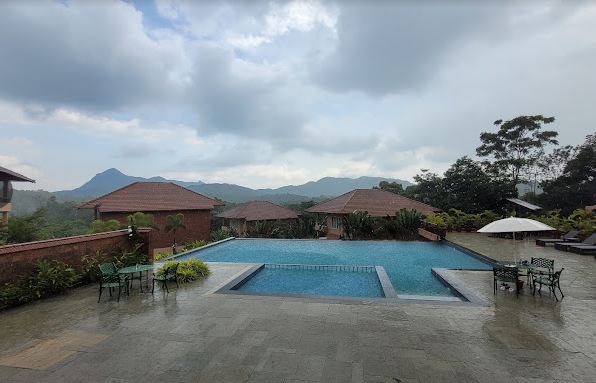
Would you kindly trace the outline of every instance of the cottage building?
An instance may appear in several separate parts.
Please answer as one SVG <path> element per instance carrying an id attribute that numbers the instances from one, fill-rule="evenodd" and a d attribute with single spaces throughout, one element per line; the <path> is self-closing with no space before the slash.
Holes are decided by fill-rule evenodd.
<path id="1" fill-rule="evenodd" d="M 343 235 L 342 224 L 342 219 L 345 215 L 359 211 L 362 212 L 366 211 L 370 216 L 379 217 L 394 217 L 399 210 L 404 209 L 413 209 L 423 214 L 435 212 L 439 212 L 441 210 L 434 207 L 406 197 L 380 189 L 356 189 L 337 197 L 328 200 L 306 209 L 307 212 L 323 214 L 327 216 L 327 238 L 332 239 L 338 239 Z"/>
<path id="2" fill-rule="evenodd" d="M 216 216 L 224 220 L 223 224 L 236 232 L 241 236 L 244 236 L 256 222 L 272 221 L 284 224 L 296 223 L 298 219 L 297 213 L 290 209 L 265 201 L 251 201 L 253 202 L 243 203 Z"/>
<path id="3" fill-rule="evenodd" d="M 11 203 L 13 191 L 12 182 L 30 182 L 35 183 L 35 180 L 29 178 L 20 174 L 0 166 L 0 224 L 7 224 L 8 220 L 8 215 L 12 207 Z"/>
<path id="4" fill-rule="evenodd" d="M 141 212 L 153 215 L 157 229 L 151 232 L 151 244 L 153 248 L 166 248 L 172 245 L 172 234 L 166 232 L 165 228 L 167 220 L 167 216 L 181 213 L 185 216 L 183 223 L 185 227 L 180 229 L 176 232 L 176 241 L 181 244 L 195 240 L 210 240 L 211 212 L 215 206 L 223 205 L 222 203 L 186 188 L 169 182 L 136 182 L 82 204 L 79 208 L 84 209 L 94 209 L 96 218 L 104 220 L 116 219 L 123 224 L 127 224 L 129 215 L 137 212 Z"/>

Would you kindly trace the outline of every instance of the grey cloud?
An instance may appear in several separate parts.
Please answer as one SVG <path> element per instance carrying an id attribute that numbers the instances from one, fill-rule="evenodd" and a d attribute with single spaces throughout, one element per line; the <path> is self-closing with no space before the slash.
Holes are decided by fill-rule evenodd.
<path id="1" fill-rule="evenodd" d="M 141 159 L 151 157 L 157 154 L 168 154 L 172 155 L 175 154 L 175 151 L 167 149 L 157 148 L 151 145 L 146 145 L 137 143 L 137 144 L 124 145 L 119 148 L 114 152 L 114 156 L 118 158 L 125 159 Z"/>
<path id="2" fill-rule="evenodd" d="M 179 59 L 173 42 L 169 45 L 149 38 L 143 30 L 142 15 L 129 4 L 121 3 L 85 2 L 81 3 L 61 2 L 7 2 L 0 3 L 0 49 L 2 56 L 0 63 L 0 97 L 53 106 L 67 105 L 89 109 L 117 109 L 144 102 L 171 99 L 176 87 L 171 78 Z"/>
<path id="3" fill-rule="evenodd" d="M 293 108 L 291 104 L 284 104 L 284 95 L 277 90 L 283 85 L 281 79 L 266 76 L 240 77 L 232 71 L 232 55 L 223 49 L 215 48 L 205 48 L 200 51 L 196 66 L 194 81 L 194 89 L 191 94 L 192 100 L 197 109 L 199 116 L 199 129 L 204 132 L 233 133 L 243 132 L 248 135 L 265 136 L 277 134 L 279 139 L 284 135 L 292 136 L 301 129 L 306 120 L 305 116 Z"/>
<path id="4" fill-rule="evenodd" d="M 463 38 L 470 38 L 481 29 L 486 33 L 492 23 L 500 22 L 503 7 L 498 8 L 488 4 L 461 2 L 406 2 L 377 2 L 373 5 L 365 2 L 354 2 L 343 5 L 338 23 L 338 45 L 334 51 L 311 65 L 311 77 L 316 83 L 329 90 L 343 92 L 356 90 L 375 96 L 380 96 L 399 91 L 416 88 L 430 80 L 442 64 L 442 57 Z"/>

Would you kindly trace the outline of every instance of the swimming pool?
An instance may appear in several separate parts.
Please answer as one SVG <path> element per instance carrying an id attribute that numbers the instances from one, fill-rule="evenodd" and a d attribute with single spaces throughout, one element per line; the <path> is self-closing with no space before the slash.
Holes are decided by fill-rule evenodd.
<path id="1" fill-rule="evenodd" d="M 383 266 L 398 295 L 412 295 L 456 296 L 455 292 L 432 275 L 431 268 L 469 269 L 490 270 L 492 265 L 444 243 L 415 241 L 353 241 L 309 240 L 237 239 L 182 255 L 179 259 L 195 258 L 210 262 L 260 263 L 271 264 L 347 265 L 360 265 Z"/>
<path id="2" fill-rule="evenodd" d="M 238 285 L 233 287 L 233 290 L 251 293 L 262 293 L 330 296 L 339 296 L 377 298 L 385 297 L 382 287 L 375 268 L 370 266 L 357 267 L 347 266 L 288 265 L 280 264 L 265 264 Z"/>

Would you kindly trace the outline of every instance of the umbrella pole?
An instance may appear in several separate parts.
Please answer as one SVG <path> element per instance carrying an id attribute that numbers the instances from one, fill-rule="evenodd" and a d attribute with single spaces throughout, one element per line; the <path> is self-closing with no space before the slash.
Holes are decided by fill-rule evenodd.
<path id="1" fill-rule="evenodd" d="M 516 249 L 516 239 L 515 232 L 512 232 L 513 238 L 513 243 L 514 261 L 517 262 L 518 260 L 518 255 Z"/>

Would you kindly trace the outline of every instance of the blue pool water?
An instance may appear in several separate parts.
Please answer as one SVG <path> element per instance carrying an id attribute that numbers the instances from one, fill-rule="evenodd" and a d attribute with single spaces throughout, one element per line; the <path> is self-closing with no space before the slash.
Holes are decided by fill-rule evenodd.
<path id="1" fill-rule="evenodd" d="M 375 271 L 370 272 L 340 271 L 331 269 L 309 270 L 272 268 L 267 264 L 237 289 L 241 291 L 259 293 L 272 293 L 333 296 L 368 297 L 384 297 L 379 280 Z"/>
<path id="2" fill-rule="evenodd" d="M 196 258 L 206 261 L 219 262 L 329 265 L 354 265 L 383 266 L 398 294 L 452 296 L 453 292 L 432 275 L 431 268 L 452 268 L 489 270 L 493 267 L 488 263 L 467 254 L 455 248 L 445 244 L 434 242 L 404 241 L 377 241 L 269 240 L 233 240 L 187 254 L 179 259 Z"/>

